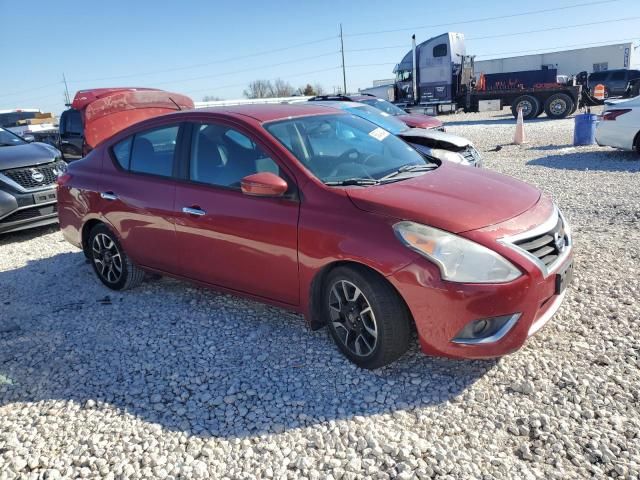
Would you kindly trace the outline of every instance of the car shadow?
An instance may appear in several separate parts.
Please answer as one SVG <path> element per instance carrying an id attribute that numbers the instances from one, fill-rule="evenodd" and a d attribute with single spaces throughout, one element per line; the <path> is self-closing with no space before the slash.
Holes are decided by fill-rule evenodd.
<path id="1" fill-rule="evenodd" d="M 618 150 L 602 149 L 586 151 L 578 147 L 567 147 L 567 153 L 555 155 L 551 155 L 528 161 L 526 165 L 537 166 L 542 166 L 550 168 L 565 170 L 579 170 L 633 172 L 640 172 L 640 156 L 634 152 L 627 152 Z"/>
<path id="2" fill-rule="evenodd" d="M 8 233 L 0 234 L 0 247 L 13 243 L 18 243 L 31 240 L 42 235 L 56 232 L 60 229 L 58 223 L 52 224 Z"/>
<path id="3" fill-rule="evenodd" d="M 258 434 L 275 433 L 337 419 L 384 414 L 463 399 L 465 390 L 496 365 L 497 361 L 457 361 L 425 357 L 414 344 L 408 353 L 392 365 L 372 372 L 358 368 L 341 356 L 325 330 L 310 332 L 301 316 L 273 307 L 166 278 L 147 282 L 133 290 L 121 293 L 110 291 L 99 283 L 80 251 L 28 262 L 25 266 L 0 273 L 0 407 L 17 402 L 60 400 L 76 402 L 83 408 L 113 408 L 169 429 L 195 435 L 235 438 Z"/>
<path id="4" fill-rule="evenodd" d="M 516 119 L 511 115 L 500 115 L 487 119 L 477 119 L 446 121 L 443 122 L 445 127 L 454 126 L 462 126 L 485 125 L 516 125 Z M 525 120 L 525 125 L 529 123 L 537 123 L 549 121 L 555 121 L 557 120 L 552 120 L 543 116 L 533 119 Z"/>

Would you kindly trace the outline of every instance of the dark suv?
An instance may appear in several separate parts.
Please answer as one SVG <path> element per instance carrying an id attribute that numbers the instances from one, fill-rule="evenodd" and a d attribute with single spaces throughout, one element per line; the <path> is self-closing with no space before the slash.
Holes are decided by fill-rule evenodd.
<path id="1" fill-rule="evenodd" d="M 605 85 L 605 98 L 614 97 L 628 97 L 632 96 L 633 86 L 637 83 L 640 78 L 640 70 L 618 69 L 591 73 L 588 78 L 588 86 L 591 91 L 599 84 Z"/>
<path id="2" fill-rule="evenodd" d="M 67 164 L 62 160 L 60 152 L 53 146 L 43 143 L 30 143 L 10 131 L 0 128 L 0 234 L 48 224 L 57 222 L 56 185 L 57 178 L 66 171 Z"/>

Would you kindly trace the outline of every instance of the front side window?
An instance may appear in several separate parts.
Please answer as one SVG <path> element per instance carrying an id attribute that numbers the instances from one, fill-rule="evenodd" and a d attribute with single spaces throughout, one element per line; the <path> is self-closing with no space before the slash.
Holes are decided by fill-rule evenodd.
<path id="1" fill-rule="evenodd" d="M 427 163 L 422 156 L 402 140 L 370 122 L 346 113 L 345 115 L 327 115 L 304 117 L 270 123 L 265 125 L 266 129 L 281 143 L 314 175 L 323 182 L 338 182 L 356 178 L 363 178 L 377 180 L 405 165 L 423 165 Z"/>
<path id="2" fill-rule="evenodd" d="M 173 162 L 176 146 L 179 126 L 170 126 L 135 134 L 133 138 L 133 143 L 131 149 L 129 165 L 130 170 L 134 172 L 158 175 L 168 177 L 172 176 L 173 168 Z"/>
<path id="3" fill-rule="evenodd" d="M 442 44 L 436 45 L 433 49 L 433 57 L 443 57 L 447 55 L 447 44 Z"/>
<path id="4" fill-rule="evenodd" d="M 66 112 L 65 119 L 65 133 L 81 135 L 83 132 L 81 113 L 77 110 L 71 109 Z"/>
<path id="5" fill-rule="evenodd" d="M 249 175 L 262 172 L 270 172 L 280 176 L 280 170 L 277 164 L 252 140 L 241 132 L 221 124 L 196 124 L 192 135 L 189 175 L 191 180 L 212 185 L 239 189 L 243 178 Z"/>
<path id="6" fill-rule="evenodd" d="M 410 81 L 412 78 L 412 71 L 410 70 L 399 70 L 396 75 L 396 80 L 400 82 L 405 81 Z"/>

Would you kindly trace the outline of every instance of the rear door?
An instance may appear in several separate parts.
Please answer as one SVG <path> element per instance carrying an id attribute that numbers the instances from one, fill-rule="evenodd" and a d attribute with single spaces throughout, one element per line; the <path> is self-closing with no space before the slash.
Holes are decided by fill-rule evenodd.
<path id="1" fill-rule="evenodd" d="M 176 123 L 142 131 L 123 140 L 113 146 L 104 160 L 104 176 L 101 181 L 102 213 L 108 222 L 117 229 L 125 250 L 135 263 L 172 273 L 178 268 L 179 256 L 176 250 L 174 202 L 177 181 L 175 175 L 179 140 L 183 127 L 180 123 Z"/>
<path id="2" fill-rule="evenodd" d="M 176 188 L 176 232 L 183 275 L 205 282 L 293 305 L 299 304 L 297 233 L 299 202 L 293 178 L 278 160 L 248 132 L 224 123 L 193 123 L 190 153 L 185 182 Z M 290 187 L 285 197 L 269 198 L 244 195 L 239 187 L 241 179 L 250 174 L 269 171 L 285 179 Z"/>

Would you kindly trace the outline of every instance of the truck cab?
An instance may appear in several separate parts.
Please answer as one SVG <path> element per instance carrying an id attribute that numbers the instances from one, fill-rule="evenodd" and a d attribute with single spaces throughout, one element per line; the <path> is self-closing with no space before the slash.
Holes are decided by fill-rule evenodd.
<path id="1" fill-rule="evenodd" d="M 101 88 L 78 91 L 69 107 L 60 117 L 60 131 L 58 149 L 62 151 L 66 160 L 72 160 L 84 156 L 101 142 L 127 127 L 143 120 L 175 111 L 194 108 L 194 103 L 188 96 L 156 89 L 145 88 L 121 87 L 119 88 Z"/>
<path id="2" fill-rule="evenodd" d="M 458 78 L 462 65 L 462 60 L 466 55 L 463 33 L 448 32 L 425 41 L 415 46 L 416 66 L 414 70 L 413 51 L 411 49 L 394 69 L 396 77 L 396 102 L 401 103 L 427 105 L 441 105 L 452 104 L 458 94 L 457 90 Z M 414 89 L 417 89 L 418 95 L 414 94 Z"/>

